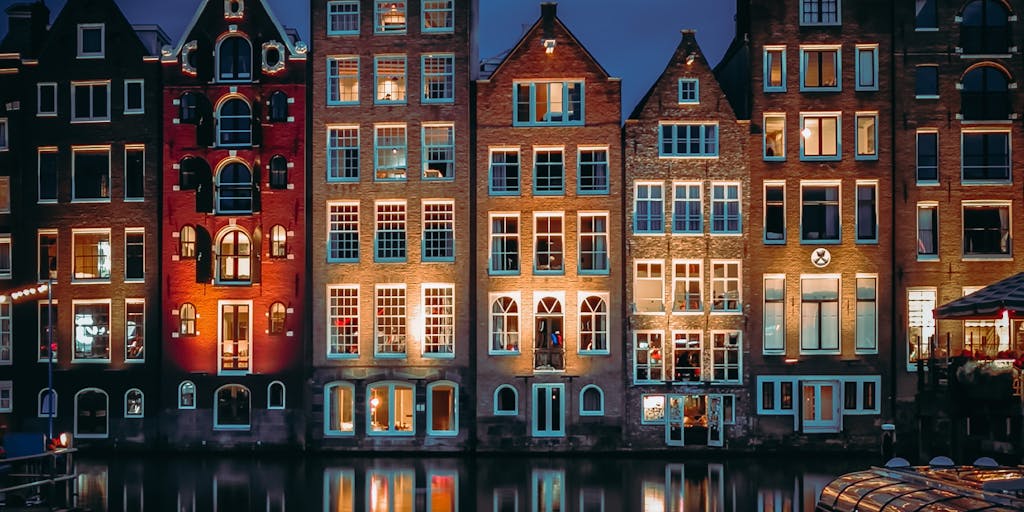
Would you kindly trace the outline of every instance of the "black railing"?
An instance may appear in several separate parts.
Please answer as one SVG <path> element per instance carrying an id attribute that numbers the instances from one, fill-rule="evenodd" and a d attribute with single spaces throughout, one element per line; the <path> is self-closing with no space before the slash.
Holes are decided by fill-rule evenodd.
<path id="1" fill-rule="evenodd" d="M 535 369 L 540 370 L 565 370 L 564 359 L 564 350 L 560 346 L 556 347 L 534 348 L 535 360 Z"/>

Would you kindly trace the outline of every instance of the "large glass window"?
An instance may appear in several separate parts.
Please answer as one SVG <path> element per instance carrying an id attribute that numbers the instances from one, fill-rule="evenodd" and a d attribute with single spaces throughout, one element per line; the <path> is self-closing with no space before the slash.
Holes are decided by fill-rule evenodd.
<path id="1" fill-rule="evenodd" d="M 406 211 L 406 204 L 402 202 L 377 202 L 376 207 L 375 240 L 375 261 L 405 261 L 407 256 Z"/>
<path id="2" fill-rule="evenodd" d="M 835 277 L 821 278 L 813 278 L 803 277 L 801 281 L 801 352 L 823 352 L 836 353 L 840 350 L 839 339 L 840 320 L 839 313 L 839 279 Z"/>
<path id="3" fill-rule="evenodd" d="M 919 359 L 928 359 L 931 355 L 931 348 L 935 342 L 935 320 L 932 312 L 936 306 L 936 290 L 932 288 L 912 288 L 907 291 L 908 312 L 907 355 L 907 370 L 914 370 Z"/>
<path id="4" fill-rule="evenodd" d="M 404 285 L 378 285 L 375 291 L 375 356 L 405 356 L 407 343 L 406 290 Z"/>
<path id="5" fill-rule="evenodd" d="M 425 285 L 422 291 L 423 295 L 422 300 L 424 332 L 423 337 L 423 347 L 424 355 L 448 357 L 454 357 L 455 341 L 455 314 L 454 285 Z"/>
<path id="6" fill-rule="evenodd" d="M 594 352 L 607 353 L 609 349 L 608 340 L 608 309 L 607 302 L 604 298 L 597 296 L 589 296 L 584 298 L 580 304 L 579 349 L 580 353 Z"/>
<path id="7" fill-rule="evenodd" d="M 729 184 L 713 183 L 711 187 L 711 234 L 737 234 L 741 232 L 740 188 L 739 184 Z"/>
<path id="8" fill-rule="evenodd" d="M 663 263 L 656 261 L 636 261 L 635 265 L 634 282 L 634 313 L 659 313 L 664 312 L 664 284 Z"/>
<path id="9" fill-rule="evenodd" d="M 938 133 L 932 130 L 916 132 L 916 180 L 918 184 L 938 184 Z"/>
<path id="10" fill-rule="evenodd" d="M 374 30 L 375 33 L 404 33 L 407 28 L 407 6 L 405 1 L 385 0 L 374 0 L 375 7 Z"/>
<path id="11" fill-rule="evenodd" d="M 190 303 L 183 303 L 180 307 L 178 312 L 179 318 L 179 327 L 178 331 L 181 336 L 193 336 L 197 334 L 197 319 L 198 317 L 196 307 Z"/>
<path id="12" fill-rule="evenodd" d="M 518 353 L 520 349 L 519 322 L 519 306 L 516 298 L 509 296 L 499 296 L 492 301 L 490 319 L 490 336 L 491 340 L 489 353 L 493 354 L 500 353 Z"/>
<path id="13" fill-rule="evenodd" d="M 145 323 L 145 303 L 144 299 L 128 299 L 125 303 L 125 361 L 145 361 L 146 332 Z"/>
<path id="14" fill-rule="evenodd" d="M 977 256 L 1010 255 L 1012 246 L 1010 238 L 1010 206 L 1006 204 L 964 204 L 963 209 L 963 252 L 965 256 Z"/>
<path id="15" fill-rule="evenodd" d="M 454 179 L 455 167 L 455 138 L 453 125 L 423 125 L 423 146 L 422 150 L 423 162 L 423 179 Z"/>
<path id="16" fill-rule="evenodd" d="M 786 50 L 784 46 L 765 46 L 764 53 L 763 88 L 764 92 L 786 92 Z"/>
<path id="17" fill-rule="evenodd" d="M 517 195 L 520 191 L 520 177 L 519 154 L 518 149 L 492 149 L 490 153 L 489 180 L 489 194 L 494 195 Z"/>
<path id="18" fill-rule="evenodd" d="M 377 56 L 374 61 L 375 91 L 374 99 L 376 103 L 407 103 L 406 55 L 394 55 L 392 56 Z"/>
<path id="19" fill-rule="evenodd" d="M 327 7 L 327 35 L 347 35 L 359 33 L 359 0 L 337 0 L 328 2 Z"/>
<path id="20" fill-rule="evenodd" d="M 804 185 L 801 190 L 802 197 L 801 212 L 801 237 L 804 242 L 840 242 L 839 185 Z"/>
<path id="21" fill-rule="evenodd" d="M 327 105 L 342 104 L 354 104 L 359 102 L 359 56 L 329 56 L 327 60 Z"/>
<path id="22" fill-rule="evenodd" d="M 711 283 L 712 303 L 711 312 L 737 312 L 741 311 L 740 280 L 740 261 L 712 261 L 712 268 Z"/>
<path id="23" fill-rule="evenodd" d="M 668 360 L 672 365 L 668 372 L 674 382 L 699 382 L 702 378 L 702 349 L 701 332 L 674 332 L 671 355 Z"/>
<path id="24" fill-rule="evenodd" d="M 110 360 L 110 301 L 104 301 L 94 302 L 90 301 L 75 301 L 73 305 L 74 325 L 74 360 Z"/>
<path id="25" fill-rule="evenodd" d="M 428 435 L 446 435 L 451 436 L 458 434 L 458 394 L 457 387 L 454 383 L 446 381 L 432 382 L 427 387 Z"/>
<path id="26" fill-rule="evenodd" d="M 878 241 L 877 198 L 877 183 L 857 183 L 856 188 L 857 209 L 856 212 L 856 223 L 857 241 L 870 243 Z"/>
<path id="27" fill-rule="evenodd" d="M 252 245 L 249 236 L 244 232 L 238 229 L 227 231 L 217 243 L 218 279 L 223 282 L 247 282 L 251 280 L 252 262 Z"/>
<path id="28" fill-rule="evenodd" d="M 492 214 L 490 221 L 490 274 L 518 274 L 520 269 L 519 238 L 519 217 L 515 214 Z"/>
<path id="29" fill-rule="evenodd" d="M 764 289 L 763 350 L 764 354 L 783 354 L 785 350 L 786 327 L 785 322 L 785 276 L 771 276 L 765 275 L 764 280 Z"/>
<path id="30" fill-rule="evenodd" d="M 644 331 L 634 333 L 634 373 L 633 378 L 634 384 L 651 383 L 656 383 L 664 380 L 663 367 L 663 334 L 659 332 L 652 332 Z"/>
<path id="31" fill-rule="evenodd" d="M 324 389 L 325 401 L 324 411 L 326 418 L 324 424 L 326 435 L 348 434 L 354 434 L 354 385 L 342 382 L 333 382 L 327 384 Z"/>
<path id="32" fill-rule="evenodd" d="M 878 351 L 877 286 L 877 277 L 857 277 L 857 304 L 856 331 L 856 341 L 855 348 L 857 352 L 874 352 Z"/>
<path id="33" fill-rule="evenodd" d="M 786 137 L 785 133 L 786 125 L 786 118 L 785 114 L 764 114 L 763 141 L 763 160 L 785 160 L 786 154 Z"/>
<path id="34" fill-rule="evenodd" d="M 87 149 L 73 148 L 73 173 L 72 200 L 94 201 L 98 200 L 109 201 L 110 197 L 110 149 Z"/>
<path id="35" fill-rule="evenodd" d="M 534 168 L 533 172 L 534 194 L 539 195 L 559 195 L 564 194 L 565 175 L 564 170 L 564 157 L 562 149 L 536 149 L 534 153 Z"/>
<path id="36" fill-rule="evenodd" d="M 453 54 L 440 54 L 438 55 L 423 55 L 422 60 L 422 101 L 426 103 L 442 103 L 454 101 L 455 87 L 454 71 L 455 59 Z"/>
<path id="37" fill-rule="evenodd" d="M 10 235 L 5 234 L 0 236 L 0 279 L 10 279 L 12 276 L 12 243 Z"/>
<path id="38" fill-rule="evenodd" d="M 938 259 L 938 205 L 933 203 L 927 203 L 917 205 L 917 233 L 918 237 L 917 252 L 918 259 Z"/>
<path id="39" fill-rule="evenodd" d="M 327 353 L 328 357 L 358 356 L 359 352 L 359 288 L 355 286 L 328 286 L 328 336 Z"/>
<path id="40" fill-rule="evenodd" d="M 962 151 L 961 160 L 963 181 L 1007 181 L 1011 180 L 1010 136 L 1010 132 L 980 132 L 970 131 L 962 133 Z"/>
<path id="41" fill-rule="evenodd" d="M 815 47 L 807 48 L 801 47 L 801 91 L 841 91 L 841 50 L 837 47 L 819 48 Z"/>
<path id="42" fill-rule="evenodd" d="M 718 157 L 718 124 L 706 123 L 701 124 L 693 123 L 661 123 L 659 127 L 659 149 L 661 157 Z"/>
<path id="43" fill-rule="evenodd" d="M 369 432 L 373 434 L 411 435 L 415 432 L 414 413 L 415 402 L 413 385 L 403 383 L 378 383 L 368 386 L 369 399 L 367 399 Z M 411 499 L 412 483 L 410 474 L 409 489 Z M 408 509 L 412 510 L 410 501 Z"/>
<path id="44" fill-rule="evenodd" d="M 374 140 L 375 150 L 375 180 L 381 181 L 388 180 L 406 180 L 407 158 L 406 125 L 375 126 L 376 135 Z"/>
<path id="45" fill-rule="evenodd" d="M 801 160 L 841 160 L 840 150 L 841 144 L 840 128 L 841 118 L 840 114 L 801 114 Z"/>
<path id="46" fill-rule="evenodd" d="M 560 214 L 543 214 L 537 213 L 535 219 L 534 260 L 535 264 L 534 271 L 538 273 L 564 273 L 564 217 Z"/>
<path id="47" fill-rule="evenodd" d="M 214 430 L 248 430 L 250 426 L 251 397 L 248 389 L 242 385 L 233 384 L 224 386 L 218 389 L 215 394 L 214 425 Z"/>
<path id="48" fill-rule="evenodd" d="M 452 32 L 454 29 L 454 0 L 421 0 L 422 24 L 422 30 L 425 32 Z"/>
<path id="49" fill-rule="evenodd" d="M 609 273 L 608 214 L 601 214 L 579 213 L 579 259 L 578 270 L 579 274 L 596 273 Z"/>
<path id="50" fill-rule="evenodd" d="M 607 149 L 586 149 L 580 148 L 578 155 L 577 186 L 579 194 L 605 194 L 609 192 L 609 180 L 608 153 Z"/>
<path id="51" fill-rule="evenodd" d="M 74 231 L 72 237 L 74 257 L 73 280 L 78 281 L 86 281 L 90 280 L 105 281 L 110 279 L 111 263 L 111 244 L 109 229 L 100 231 Z"/>
<path id="52" fill-rule="evenodd" d="M 327 258 L 329 262 L 353 262 L 359 260 L 359 203 L 328 203 L 328 237 Z"/>
<path id="53" fill-rule="evenodd" d="M 878 158 L 878 113 L 857 113 L 855 118 L 857 130 L 856 133 L 856 159 L 867 160 L 873 160 Z"/>
<path id="54" fill-rule="evenodd" d="M 694 234 L 703 232 L 702 192 L 700 183 L 675 183 L 673 189 L 672 232 Z"/>
<path id="55" fill-rule="evenodd" d="M 72 82 L 71 89 L 72 115 L 71 122 L 95 122 L 110 121 L 110 81 L 101 82 Z"/>
<path id="56" fill-rule="evenodd" d="M 565 370 L 564 354 L 565 350 L 564 338 L 562 332 L 564 321 L 564 312 L 561 299 L 554 297 L 549 296 L 537 298 L 534 320 L 534 351 L 535 361 L 534 368 L 538 370 Z"/>
<path id="57" fill-rule="evenodd" d="M 219 371 L 236 373 L 241 372 L 248 373 L 251 368 L 250 364 L 251 350 L 251 318 L 249 305 L 241 303 L 230 303 L 220 305 L 220 321 L 221 325 L 220 340 L 220 364 Z"/>
<path id="58" fill-rule="evenodd" d="M 712 332 L 712 382 L 718 382 L 737 383 L 741 381 L 742 375 L 742 349 L 740 341 L 740 332 L 736 331 L 728 332 Z"/>
<path id="59" fill-rule="evenodd" d="M 584 86 L 583 82 L 523 82 L 514 84 L 514 103 L 515 107 L 513 125 L 572 125 L 583 124 L 584 95 L 583 90 Z"/>
<path id="60" fill-rule="evenodd" d="M 673 312 L 704 312 L 703 293 L 703 269 L 700 261 L 675 261 L 673 265 Z"/>
<path id="61" fill-rule="evenodd" d="M 354 181 L 359 179 L 360 156 L 359 139 L 359 127 L 327 127 L 327 181 Z"/>
<path id="62" fill-rule="evenodd" d="M 222 81 L 249 81 L 252 77 L 252 69 L 253 51 L 250 42 L 241 36 L 229 36 L 221 41 L 217 49 L 218 71 L 218 79 Z"/>
<path id="63" fill-rule="evenodd" d="M 454 261 L 455 257 L 454 247 L 455 243 L 454 236 L 454 203 L 450 201 L 423 201 L 423 236 L 422 257 L 423 261 Z"/>
<path id="64" fill-rule="evenodd" d="M 999 0 L 974 0 L 965 5 L 961 14 L 960 37 L 959 46 L 966 55 L 975 55 L 1009 54 L 1012 41 L 1012 36 L 1009 23 L 1010 14 L 1007 10 L 1005 3 Z"/>
<path id="65" fill-rule="evenodd" d="M 218 142 L 220 146 L 231 147 L 248 146 L 252 144 L 252 110 L 248 103 L 242 99 L 234 98 L 226 101 L 221 105 L 218 111 Z"/>
<path id="66" fill-rule="evenodd" d="M 533 384 L 532 425 L 533 437 L 560 437 L 565 435 L 565 429 L 564 425 L 565 413 L 564 384 Z M 557 481 L 542 484 L 544 489 L 535 493 L 538 497 L 539 503 L 545 508 L 539 509 L 551 512 L 565 510 L 563 490 L 564 484 L 561 477 Z M 534 484 L 535 488 L 538 484 L 535 480 Z"/>
<path id="67" fill-rule="evenodd" d="M 635 189 L 634 220 L 633 227 L 635 233 L 664 233 L 664 198 L 663 185 L 659 183 L 637 183 Z"/>

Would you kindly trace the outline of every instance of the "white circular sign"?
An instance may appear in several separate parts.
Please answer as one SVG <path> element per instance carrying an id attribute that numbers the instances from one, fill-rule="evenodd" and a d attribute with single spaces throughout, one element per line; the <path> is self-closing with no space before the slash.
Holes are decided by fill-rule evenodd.
<path id="1" fill-rule="evenodd" d="M 825 248 L 817 248 L 812 251 L 810 259 L 812 263 L 819 268 L 823 268 L 827 266 L 831 261 L 831 255 L 829 250 Z"/>

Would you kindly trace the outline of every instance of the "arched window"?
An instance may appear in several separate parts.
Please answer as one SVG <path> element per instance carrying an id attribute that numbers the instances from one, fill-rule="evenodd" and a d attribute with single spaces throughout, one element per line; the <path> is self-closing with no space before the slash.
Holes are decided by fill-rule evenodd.
<path id="1" fill-rule="evenodd" d="M 252 111 L 250 105 L 245 101 L 239 98 L 232 98 L 222 103 L 218 111 L 218 145 L 227 147 L 250 146 L 252 142 Z"/>
<path id="2" fill-rule="evenodd" d="M 287 162 L 284 156 L 278 155 L 271 158 L 269 168 L 269 184 L 272 189 L 286 189 L 288 181 L 287 170 Z"/>
<path id="3" fill-rule="evenodd" d="M 344 382 L 332 382 L 325 385 L 324 427 L 326 435 L 349 435 L 354 434 L 354 385 Z"/>
<path id="4" fill-rule="evenodd" d="M 238 162 L 231 162 L 222 168 L 217 176 L 217 213 L 251 213 L 253 209 L 253 192 L 252 173 L 246 165 Z"/>
<path id="5" fill-rule="evenodd" d="M 243 36 L 230 36 L 223 39 L 218 46 L 216 54 L 218 62 L 218 79 L 224 81 L 237 81 L 250 80 L 252 76 L 251 72 L 253 55 L 252 46 Z"/>
<path id="6" fill-rule="evenodd" d="M 588 296 L 580 303 L 579 328 L 579 352 L 608 352 L 608 310 L 606 301 L 599 296 Z"/>
<path id="7" fill-rule="evenodd" d="M 109 398 L 106 392 L 96 388 L 87 388 L 78 392 L 75 397 L 75 413 L 74 434 L 75 438 L 108 438 L 108 422 Z"/>
<path id="8" fill-rule="evenodd" d="M 142 391 L 136 388 L 134 388 L 127 391 L 124 398 L 124 418 L 140 418 L 144 417 L 144 396 Z"/>
<path id="9" fill-rule="evenodd" d="M 960 31 L 960 47 L 965 55 L 992 54 L 1008 54 L 1011 43 L 1011 34 L 1009 24 L 1009 13 L 1005 4 L 999 0 L 975 0 L 965 5 L 962 11 L 962 21 Z"/>
<path id="10" fill-rule="evenodd" d="M 431 382 L 427 387 L 428 435 L 445 435 L 450 436 L 458 434 L 458 397 L 457 386 L 454 382 L 446 381 Z"/>
<path id="11" fill-rule="evenodd" d="M 367 415 L 368 432 L 372 434 L 389 435 L 414 435 L 415 431 L 415 395 L 413 385 L 400 382 L 380 382 L 368 386 Z"/>
<path id="12" fill-rule="evenodd" d="M 58 411 L 58 401 L 57 390 L 50 388 L 43 388 L 38 395 L 38 407 L 37 416 L 41 418 L 48 418 L 52 412 L 53 417 L 57 417 Z"/>
<path id="13" fill-rule="evenodd" d="M 199 118 L 198 106 L 199 98 L 197 94 L 193 92 L 185 92 L 179 99 L 179 114 L 180 122 L 194 124 L 198 122 Z"/>
<path id="14" fill-rule="evenodd" d="M 600 416 L 604 414 L 604 398 L 602 389 L 595 385 L 587 385 L 580 391 L 580 416 Z"/>
<path id="15" fill-rule="evenodd" d="M 249 282 L 251 278 L 251 242 L 249 236 L 239 229 L 233 229 L 223 234 L 217 244 L 218 276 L 219 281 L 238 282 Z"/>
<path id="16" fill-rule="evenodd" d="M 561 302 L 553 297 L 544 297 L 537 304 L 535 318 L 535 335 L 534 339 L 535 369 L 564 370 L 564 344 L 562 331 L 564 314 Z"/>
<path id="17" fill-rule="evenodd" d="M 196 409 L 196 388 L 193 382 L 187 380 L 180 383 L 178 390 L 178 409 Z"/>
<path id="18" fill-rule="evenodd" d="M 274 225 L 270 231 L 270 257 L 275 258 L 287 258 L 287 231 L 282 225 Z"/>
<path id="19" fill-rule="evenodd" d="M 275 91 L 270 97 L 270 109 L 269 118 L 270 122 L 287 122 L 288 118 L 288 99 L 287 94 L 282 91 Z"/>
<path id="20" fill-rule="evenodd" d="M 267 409 L 285 409 L 286 405 L 285 391 L 285 387 L 283 383 L 279 381 L 273 381 L 268 386 L 268 402 Z"/>
<path id="21" fill-rule="evenodd" d="M 500 386 L 495 390 L 494 397 L 494 415 L 518 415 L 518 398 L 516 389 L 513 386 L 505 384 Z"/>
<path id="22" fill-rule="evenodd" d="M 286 308 L 284 304 L 280 302 L 275 302 L 270 306 L 269 313 L 269 334 L 283 334 L 285 330 L 286 318 Z"/>
<path id="23" fill-rule="evenodd" d="M 520 348 L 519 329 L 519 309 L 517 301 L 513 297 L 503 296 L 498 298 L 492 303 L 491 324 L 491 344 L 490 353 L 513 352 L 519 352 Z"/>
<path id="24" fill-rule="evenodd" d="M 250 426 L 250 392 L 246 387 L 235 384 L 230 384 L 218 388 L 215 393 L 214 428 L 218 430 L 248 430 Z"/>
<path id="25" fill-rule="evenodd" d="M 190 225 L 186 225 L 181 228 L 179 235 L 179 257 L 182 259 L 193 259 L 196 255 L 196 232 L 194 227 Z"/>
<path id="26" fill-rule="evenodd" d="M 179 318 L 180 322 L 179 327 L 179 335 L 186 336 L 192 336 L 196 335 L 196 326 L 197 316 L 196 307 L 190 303 L 183 303 L 179 309 Z"/>
<path id="27" fill-rule="evenodd" d="M 1010 116 L 1010 100 L 1008 84 L 1009 80 L 1002 70 L 994 66 L 982 65 L 969 70 L 962 78 L 961 103 L 961 112 L 964 120 L 1008 120 Z"/>

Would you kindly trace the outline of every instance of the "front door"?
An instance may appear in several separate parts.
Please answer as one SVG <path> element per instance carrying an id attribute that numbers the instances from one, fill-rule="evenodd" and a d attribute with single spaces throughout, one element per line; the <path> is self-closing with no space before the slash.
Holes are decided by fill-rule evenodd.
<path id="1" fill-rule="evenodd" d="M 708 436 L 707 444 L 710 446 L 722 447 L 724 443 L 724 429 L 723 406 L 724 400 L 722 395 L 708 395 L 707 402 Z"/>
<path id="2" fill-rule="evenodd" d="M 801 386 L 802 410 L 801 416 L 804 433 L 834 433 L 841 431 L 841 412 L 840 407 L 842 403 L 839 385 L 838 381 L 802 381 Z"/>
<path id="3" fill-rule="evenodd" d="M 668 394 L 666 397 L 666 405 L 665 420 L 666 424 L 665 439 L 668 446 L 684 446 L 684 410 L 685 396 L 678 394 Z"/>

